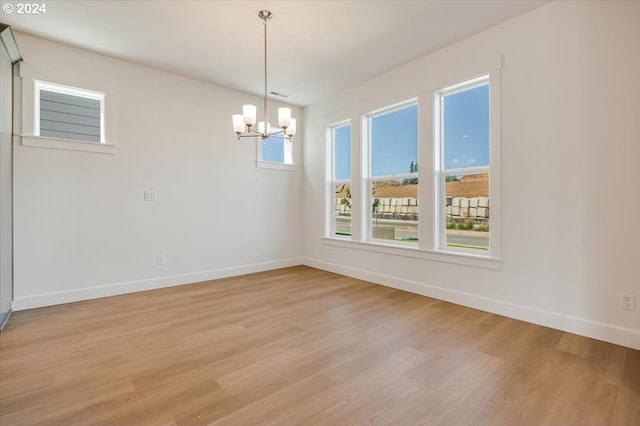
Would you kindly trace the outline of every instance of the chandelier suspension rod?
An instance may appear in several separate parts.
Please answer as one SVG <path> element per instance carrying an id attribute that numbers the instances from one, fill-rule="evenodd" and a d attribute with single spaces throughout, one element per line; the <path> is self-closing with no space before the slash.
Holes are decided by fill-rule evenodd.
<path id="1" fill-rule="evenodd" d="M 264 99 L 263 122 L 263 127 L 264 135 L 268 135 L 269 131 L 267 127 L 268 120 L 267 97 L 267 22 L 270 14 L 264 14 L 263 18 L 264 28 Z"/>

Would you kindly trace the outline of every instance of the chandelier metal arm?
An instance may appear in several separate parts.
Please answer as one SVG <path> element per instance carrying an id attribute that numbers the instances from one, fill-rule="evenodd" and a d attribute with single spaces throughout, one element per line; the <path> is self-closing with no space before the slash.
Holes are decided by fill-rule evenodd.
<path id="1" fill-rule="evenodd" d="M 284 129 L 266 134 L 253 129 L 251 126 L 247 126 L 246 133 L 237 133 L 238 140 L 241 138 L 251 138 L 260 137 L 263 141 L 270 137 L 275 136 L 288 140 L 290 140 L 293 138 L 290 136 L 285 134 L 286 129 Z"/>

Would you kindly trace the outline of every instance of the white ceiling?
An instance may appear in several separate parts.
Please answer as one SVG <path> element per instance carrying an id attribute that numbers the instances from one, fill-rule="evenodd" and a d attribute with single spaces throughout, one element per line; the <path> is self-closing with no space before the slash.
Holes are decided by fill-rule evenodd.
<path id="1" fill-rule="evenodd" d="M 38 3 L 46 3 L 46 13 L 37 15 L 0 14 L 3 22 L 12 26 L 14 30 L 43 37 L 190 77 L 258 95 L 263 94 L 263 25 L 257 14 L 260 9 L 269 9 L 275 15 L 268 25 L 269 49 L 269 89 L 290 94 L 287 102 L 302 106 L 317 102 L 330 94 L 517 16 L 548 2 L 548 0 L 399 1 L 301 1 L 278 1 L 96 0 L 76 1 L 50 0 Z M 2 2 L 16 4 L 24 1 Z"/>

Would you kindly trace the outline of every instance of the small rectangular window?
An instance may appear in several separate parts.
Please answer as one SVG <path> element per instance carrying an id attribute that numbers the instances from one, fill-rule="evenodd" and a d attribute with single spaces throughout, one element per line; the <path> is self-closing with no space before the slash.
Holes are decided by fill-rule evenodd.
<path id="1" fill-rule="evenodd" d="M 105 95 L 102 93 L 44 82 L 36 81 L 35 86 L 36 105 L 35 112 L 35 132 L 36 136 L 85 142 L 104 143 L 104 105 Z"/>
<path id="2" fill-rule="evenodd" d="M 293 165 L 293 144 L 291 140 L 285 138 L 281 135 L 273 135 L 264 140 L 258 137 L 257 136 L 258 146 L 258 161 L 261 162 L 290 165 Z M 272 128 L 272 131 L 278 131 L 282 129 Z"/>

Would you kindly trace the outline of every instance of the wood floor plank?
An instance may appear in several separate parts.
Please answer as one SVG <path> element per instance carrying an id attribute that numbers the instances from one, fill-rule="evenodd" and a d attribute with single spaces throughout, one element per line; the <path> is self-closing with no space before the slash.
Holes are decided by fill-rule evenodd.
<path id="1" fill-rule="evenodd" d="M 616 425 L 640 425 L 640 351 L 633 350 L 311 268 L 300 266 L 255 274 L 26 311 L 16 312 L 0 336 L 0 425 L 129 425 L 365 424 Z"/>

